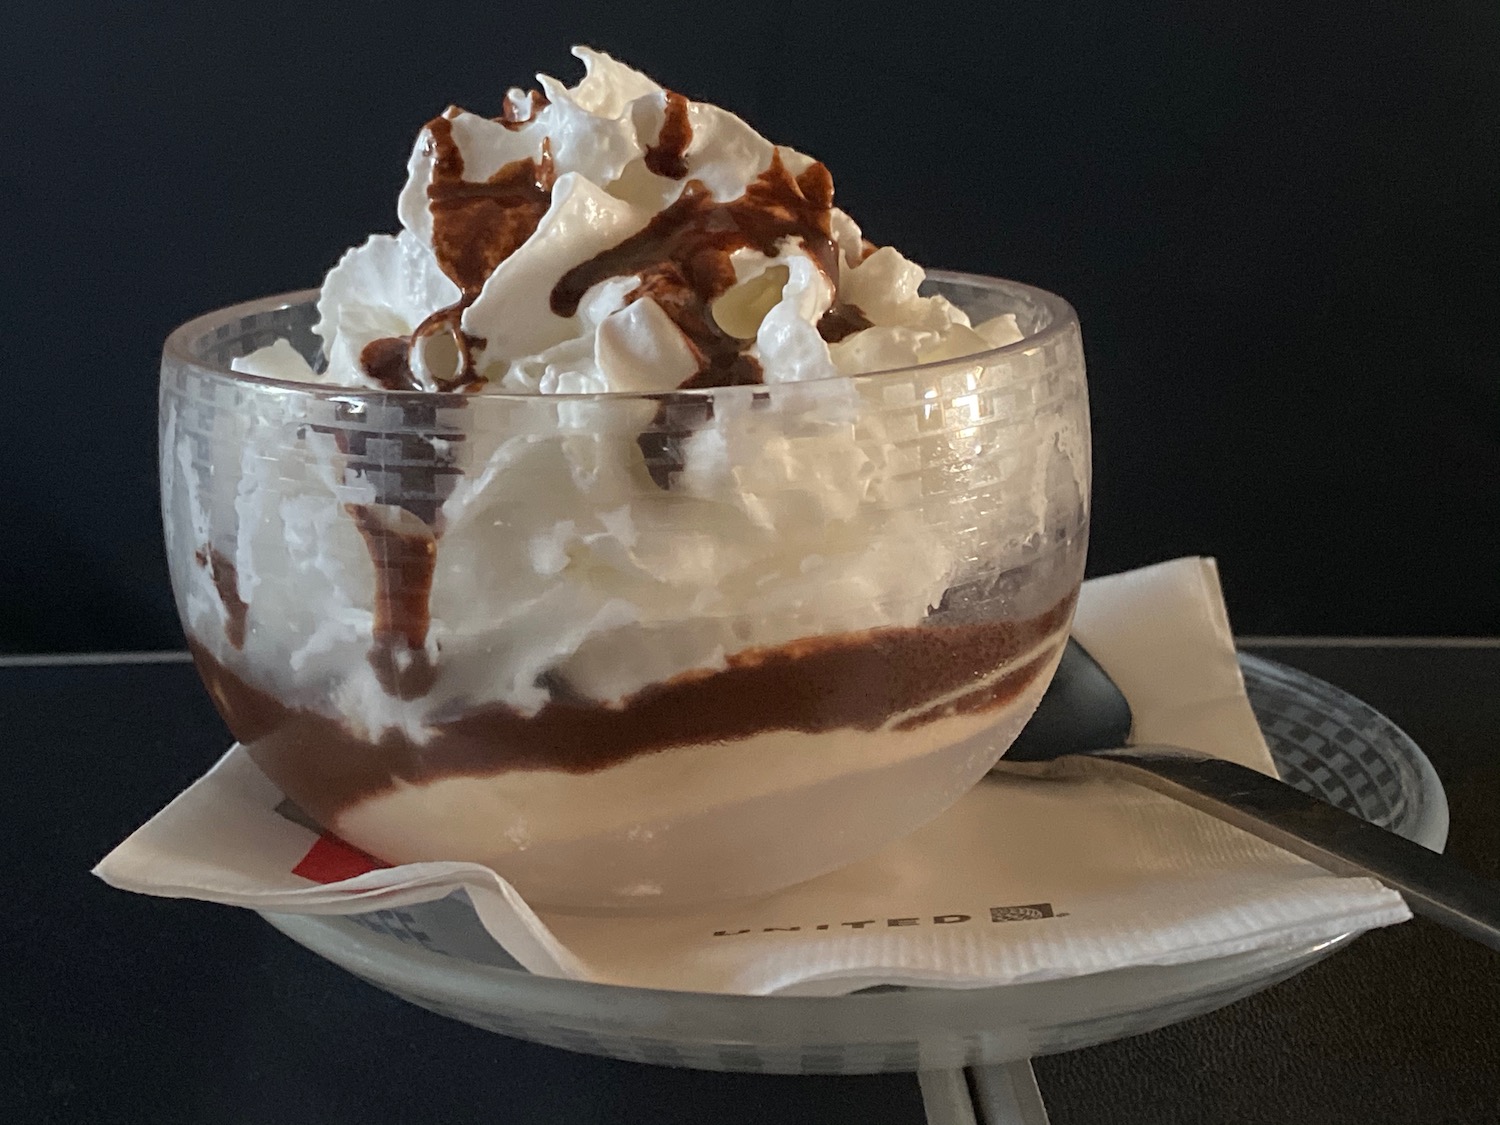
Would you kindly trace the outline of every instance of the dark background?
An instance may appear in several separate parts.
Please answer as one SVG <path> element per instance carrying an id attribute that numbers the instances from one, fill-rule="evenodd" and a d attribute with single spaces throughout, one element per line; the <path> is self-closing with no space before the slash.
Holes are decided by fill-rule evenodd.
<path id="1" fill-rule="evenodd" d="M 1090 367 L 1097 470 L 1091 571 L 1100 574 L 1187 552 L 1219 557 L 1236 628 L 1251 633 L 1500 634 L 1497 540 L 1500 421 L 1495 358 L 1500 288 L 1500 5 L 1489 2 L 1123 5 L 1110 0 L 985 5 L 901 5 L 896 19 L 851 2 L 498 4 L 129 5 L 28 3 L 4 16 L 0 42 L 7 413 L 0 428 L 0 651 L 180 647 L 160 546 L 155 495 L 155 371 L 161 339 L 187 317 L 233 301 L 315 284 L 345 248 L 396 224 L 394 206 L 414 132 L 449 102 L 497 114 L 505 88 L 543 69 L 571 83 L 581 72 L 565 48 L 591 42 L 689 95 L 734 109 L 769 137 L 820 157 L 833 169 L 841 203 L 873 237 L 926 264 L 1012 276 L 1062 293 L 1080 310 Z"/>

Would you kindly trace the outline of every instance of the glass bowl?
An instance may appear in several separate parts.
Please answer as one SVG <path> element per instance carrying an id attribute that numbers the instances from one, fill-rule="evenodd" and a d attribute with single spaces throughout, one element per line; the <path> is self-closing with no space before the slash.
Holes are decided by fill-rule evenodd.
<path id="1" fill-rule="evenodd" d="M 454 896 L 437 902 L 353 916 L 265 914 L 272 925 L 313 952 L 386 991 L 427 1009 L 501 1034 L 591 1054 L 703 1069 L 776 1073 L 868 1073 L 987 1065 L 1091 1046 L 1204 1014 L 1283 980 L 1349 943 L 1352 935 L 1316 944 L 1286 945 L 1180 965 L 1136 967 L 1064 979 L 973 989 L 881 989 L 840 997 L 731 996 L 649 990 L 541 977 L 523 972 L 486 933 L 466 902 Z M 1246 688 L 1280 774 L 1288 783 L 1439 852 L 1447 841 L 1448 811 L 1443 787 L 1426 757 L 1400 729 L 1365 703 L 1302 672 L 1257 657 L 1241 656 Z"/>
<path id="2" fill-rule="evenodd" d="M 160 393 L 160 465 L 166 546 L 177 605 L 200 672 L 229 726 L 267 775 L 312 817 L 359 848 L 387 861 L 470 860 L 493 866 L 534 903 L 575 910 L 656 910 L 768 892 L 860 859 L 940 814 L 993 765 L 1035 708 L 1063 648 L 1084 566 L 1089 512 L 1089 431 L 1083 357 L 1076 316 L 1060 298 L 1012 282 L 938 273 L 927 284 L 980 320 L 1011 313 L 1023 338 L 979 354 L 870 375 L 656 394 L 536 395 L 369 391 L 235 374 L 231 361 L 283 338 L 317 365 L 314 293 L 289 294 L 223 310 L 184 324 L 166 342 Z"/>

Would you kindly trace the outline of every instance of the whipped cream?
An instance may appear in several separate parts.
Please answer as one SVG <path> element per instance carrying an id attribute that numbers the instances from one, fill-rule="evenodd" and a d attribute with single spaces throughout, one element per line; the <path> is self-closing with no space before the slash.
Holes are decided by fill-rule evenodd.
<path id="1" fill-rule="evenodd" d="M 832 199 L 832 181 L 823 165 L 788 147 L 773 145 L 731 112 L 682 98 L 600 52 L 576 47 L 587 76 L 572 89 L 542 74 L 535 94 L 511 89 L 498 120 L 451 108 L 421 130 L 398 206 L 402 232 L 375 236 L 346 254 L 326 278 L 318 304 L 325 362 L 318 371 L 287 344 L 274 345 L 235 362 L 241 372 L 346 386 L 543 393 L 652 392 L 736 382 L 782 383 L 873 371 L 972 353 L 1020 339 L 1013 316 L 972 327 L 965 313 L 943 298 L 917 295 L 924 272 L 890 247 L 874 248 Z M 639 251 L 610 262 L 609 253 L 634 240 Z M 731 228 L 732 237 L 703 237 L 703 227 Z"/>
<path id="2" fill-rule="evenodd" d="M 532 715 L 558 695 L 616 704 L 655 682 L 724 667 L 730 655 L 818 635 L 918 624 L 944 595 L 960 553 L 915 501 L 911 439 L 887 432 L 892 388 L 839 376 L 961 356 L 1021 339 L 1013 315 L 975 326 L 951 301 L 918 294 L 924 272 L 890 247 L 873 248 L 832 200 L 832 181 L 821 163 L 764 139 L 732 113 L 678 96 L 598 51 L 578 49 L 588 73 L 573 89 L 540 75 L 540 92 L 510 91 L 498 120 L 451 108 L 422 129 L 398 206 L 403 229 L 351 249 L 328 275 L 318 300 L 317 365 L 283 340 L 234 362 L 238 372 L 350 388 L 467 392 L 450 448 L 461 463 L 436 511 L 420 511 L 376 487 L 352 454 L 314 426 L 301 426 L 295 457 L 252 444 L 285 442 L 310 406 L 270 395 L 247 408 L 263 413 L 241 458 L 238 538 L 227 548 L 246 609 L 242 645 L 231 644 L 210 566 L 186 598 L 190 627 L 225 660 L 252 668 L 288 699 L 335 709 L 372 734 L 397 726 L 411 738 L 474 705 L 500 703 Z M 428 620 L 403 632 L 382 622 L 370 558 L 372 529 L 388 528 L 433 554 Z M 692 414 L 680 437 L 655 450 L 642 435 L 674 407 Z M 662 393 L 713 387 L 711 408 L 688 393 L 674 406 L 598 392 Z M 414 691 L 398 687 L 406 673 L 431 668 Z M 439 462 L 447 438 L 427 442 Z"/>

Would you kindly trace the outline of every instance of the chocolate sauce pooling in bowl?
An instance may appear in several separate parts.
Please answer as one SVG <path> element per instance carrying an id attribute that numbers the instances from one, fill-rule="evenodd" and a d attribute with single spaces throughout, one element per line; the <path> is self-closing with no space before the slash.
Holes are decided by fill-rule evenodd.
<path id="1" fill-rule="evenodd" d="M 559 694 L 530 716 L 501 704 L 482 704 L 433 725 L 431 740 L 419 744 L 395 728 L 370 739 L 336 718 L 285 705 L 193 643 L 194 660 L 229 728 L 273 782 L 310 814 L 329 825 L 343 809 L 400 784 L 419 785 L 454 776 L 491 776 L 519 769 L 587 774 L 678 746 L 717 745 L 716 753 L 734 754 L 737 741 L 767 731 L 875 730 L 896 719 L 895 730 L 909 730 L 954 715 L 1002 708 L 1042 674 L 1061 645 L 1076 595 L 1070 594 L 1038 616 L 1020 619 L 879 629 L 858 633 L 811 637 L 780 646 L 737 653 L 722 670 L 693 672 L 647 687 L 614 706 Z"/>
<path id="2" fill-rule="evenodd" d="M 226 639 L 236 650 L 244 647 L 249 606 L 240 596 L 237 567 L 223 552 L 215 548 L 204 548 L 195 552 L 195 560 L 199 566 L 207 569 L 218 597 L 226 613 L 225 626 Z"/>

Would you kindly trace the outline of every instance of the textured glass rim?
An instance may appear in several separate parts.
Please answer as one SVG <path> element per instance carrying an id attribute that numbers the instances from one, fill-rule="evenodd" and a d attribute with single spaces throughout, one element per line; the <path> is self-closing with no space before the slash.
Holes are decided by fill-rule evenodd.
<path id="1" fill-rule="evenodd" d="M 220 308 L 183 323 L 165 339 L 163 358 L 202 373 L 239 383 L 304 394 L 314 398 L 346 400 L 352 395 L 471 402 L 478 400 L 544 401 L 659 400 L 665 395 L 707 398 L 741 388 L 703 388 L 654 392 L 618 391 L 565 394 L 544 394 L 514 391 L 473 393 L 414 390 L 392 390 L 313 383 L 249 374 L 210 364 L 193 354 L 192 343 L 244 317 L 283 310 L 318 300 L 320 289 L 306 289 L 278 294 Z M 1065 299 L 1045 290 L 1016 281 L 958 271 L 930 270 L 925 274 L 929 280 L 993 291 L 1019 291 L 1051 314 L 1051 322 L 1039 332 L 1006 345 L 926 363 L 789 383 L 784 386 L 812 386 L 871 381 L 912 373 L 947 370 L 978 363 L 985 364 L 1040 348 L 1078 328 L 1077 313 Z"/>

